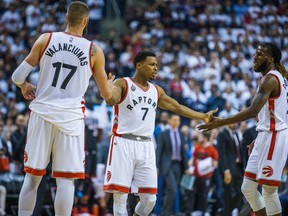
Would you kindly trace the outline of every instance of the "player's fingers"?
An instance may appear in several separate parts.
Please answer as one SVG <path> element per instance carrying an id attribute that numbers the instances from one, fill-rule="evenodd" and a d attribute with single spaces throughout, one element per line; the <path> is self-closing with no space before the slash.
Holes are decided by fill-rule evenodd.
<path id="1" fill-rule="evenodd" d="M 208 111 L 210 112 L 208 113 L 212 115 L 217 112 L 218 112 L 218 108 L 217 108 L 213 110 Z"/>
<path id="2" fill-rule="evenodd" d="M 199 130 L 204 130 L 205 128 L 205 124 L 200 124 L 202 125 L 198 125 L 197 128 Z"/>

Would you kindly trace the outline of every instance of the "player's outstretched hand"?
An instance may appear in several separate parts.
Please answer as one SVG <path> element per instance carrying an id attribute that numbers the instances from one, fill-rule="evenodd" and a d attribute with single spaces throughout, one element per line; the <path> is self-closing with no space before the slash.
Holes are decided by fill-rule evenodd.
<path id="1" fill-rule="evenodd" d="M 23 96 L 26 100 L 31 100 L 35 99 L 35 96 L 36 86 L 35 86 L 32 84 L 28 82 L 23 83 L 21 86 L 19 86 L 21 90 L 21 92 Z"/>
<path id="2" fill-rule="evenodd" d="M 222 126 L 221 123 L 221 119 L 217 117 L 213 116 L 213 117 L 209 123 L 203 124 L 198 126 L 197 129 L 202 131 L 203 132 L 207 132 L 215 128 L 217 128 L 221 126 Z"/>
<path id="3" fill-rule="evenodd" d="M 215 117 L 212 115 L 217 112 L 218 112 L 218 108 L 217 108 L 213 110 L 210 110 L 210 111 L 206 113 L 206 118 L 204 120 L 205 123 L 207 123 L 211 121 L 214 121 Z"/>

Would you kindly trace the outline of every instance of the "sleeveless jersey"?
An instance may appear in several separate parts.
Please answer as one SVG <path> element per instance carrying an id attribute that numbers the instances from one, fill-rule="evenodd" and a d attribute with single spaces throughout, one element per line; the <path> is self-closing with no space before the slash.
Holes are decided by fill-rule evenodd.
<path id="1" fill-rule="evenodd" d="M 73 125 L 69 124 L 72 120 L 84 119 L 84 96 L 89 84 L 89 80 L 92 75 L 91 64 L 91 54 L 92 43 L 85 38 L 76 36 L 63 32 L 50 33 L 50 37 L 46 47 L 41 55 L 40 62 L 40 68 L 36 92 L 36 98 L 31 103 L 29 107 L 31 110 L 37 113 L 46 120 L 59 126 L 63 131 L 71 134 L 71 132 Z"/>
<path id="2" fill-rule="evenodd" d="M 158 91 L 155 85 L 148 82 L 148 86 L 145 90 L 132 81 L 131 79 L 126 77 L 125 79 L 126 83 L 126 91 L 125 95 L 122 99 L 118 104 L 114 105 L 114 120 L 112 128 L 112 132 L 115 134 L 131 134 L 141 136 L 152 137 L 155 125 L 156 110 L 157 106 L 158 96 Z"/>
<path id="3" fill-rule="evenodd" d="M 287 112 L 288 108 L 287 99 L 287 86 L 286 81 L 279 72 L 275 70 L 271 70 L 266 74 L 270 74 L 276 77 L 280 86 L 280 95 L 276 97 L 272 98 L 269 98 L 268 100 L 259 112 L 258 117 L 259 120 L 257 124 L 257 130 L 262 131 L 279 131 L 287 128 Z"/>

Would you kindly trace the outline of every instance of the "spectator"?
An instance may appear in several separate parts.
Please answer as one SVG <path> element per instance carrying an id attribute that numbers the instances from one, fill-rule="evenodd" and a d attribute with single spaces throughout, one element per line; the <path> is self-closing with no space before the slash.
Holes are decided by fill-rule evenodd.
<path id="1" fill-rule="evenodd" d="M 180 180 L 182 175 L 186 172 L 188 173 L 188 164 L 186 152 L 184 147 L 185 145 L 184 136 L 180 130 L 179 132 L 180 120 L 180 115 L 172 114 L 169 121 L 171 128 L 164 131 L 160 133 L 157 140 L 156 157 L 156 161 L 159 175 L 162 175 L 165 183 L 164 191 L 165 195 L 161 215 L 168 216 L 172 214 L 173 210 L 173 205 L 177 190 L 179 186 Z"/>
<path id="2" fill-rule="evenodd" d="M 15 166 L 15 169 L 16 173 L 22 173 L 24 164 L 24 150 L 26 142 L 27 130 L 27 121 L 24 116 L 24 115 L 21 114 L 16 117 L 16 122 L 17 128 L 11 135 L 11 141 L 13 149 L 13 162 Z"/>
<path id="3" fill-rule="evenodd" d="M 187 201 L 186 206 L 193 211 L 192 215 L 206 215 L 208 208 L 208 195 L 210 188 L 211 179 L 214 170 L 217 166 L 218 162 L 218 153 L 216 148 L 210 142 L 210 133 L 201 134 L 201 132 L 198 136 L 192 158 L 189 162 L 195 169 L 193 174 L 196 178 L 194 183 L 192 199 Z M 190 215 L 190 210 L 186 215 Z"/>
<path id="4" fill-rule="evenodd" d="M 217 148 L 220 156 L 218 161 L 219 165 L 219 170 L 221 177 L 222 175 L 224 190 L 224 216 L 231 216 L 233 210 L 239 212 L 242 205 L 242 201 L 243 197 L 241 190 L 241 185 L 243 180 L 243 176 L 244 172 L 242 155 L 240 149 L 241 149 L 241 145 L 236 129 L 237 124 L 233 124 L 228 126 L 224 128 L 222 132 L 220 132 L 217 138 Z"/>

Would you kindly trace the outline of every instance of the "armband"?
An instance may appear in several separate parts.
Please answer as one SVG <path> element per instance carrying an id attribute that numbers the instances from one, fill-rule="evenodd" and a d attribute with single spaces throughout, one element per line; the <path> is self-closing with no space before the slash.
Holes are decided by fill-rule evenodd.
<path id="1" fill-rule="evenodd" d="M 13 73 L 12 76 L 12 81 L 17 85 L 23 84 L 25 81 L 30 72 L 32 71 L 33 67 L 24 60 L 16 69 Z"/>

